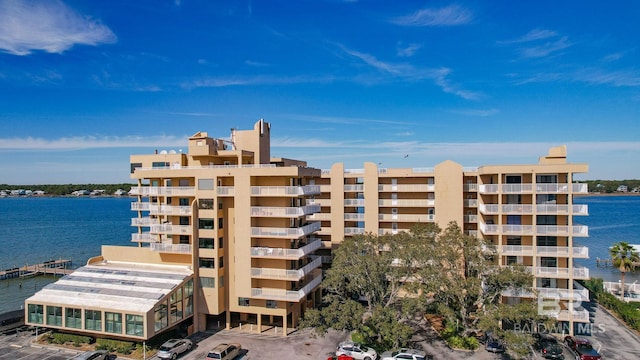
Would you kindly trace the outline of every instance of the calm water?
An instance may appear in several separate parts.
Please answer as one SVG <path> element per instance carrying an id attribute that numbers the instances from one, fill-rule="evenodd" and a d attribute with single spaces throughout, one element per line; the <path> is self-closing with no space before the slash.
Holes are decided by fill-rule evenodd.
<path id="1" fill-rule="evenodd" d="M 84 265 L 89 258 L 100 254 L 100 245 L 130 245 L 131 233 L 135 230 L 130 225 L 134 213 L 130 209 L 131 198 L 4 198 L 0 199 L 0 269 L 62 258 L 72 260 L 75 267 Z M 576 243 L 588 246 L 590 250 L 590 258 L 576 262 L 591 269 L 591 277 L 601 277 L 611 281 L 617 281 L 620 275 L 615 269 L 596 268 L 595 258 L 608 259 L 608 249 L 614 242 L 623 241 L 640 245 L 640 196 L 588 196 L 576 198 L 575 203 L 588 204 L 590 217 L 575 217 L 575 223 L 589 226 L 590 238 L 577 238 Z M 25 299 L 56 278 L 43 276 L 26 279 L 16 279 L 0 281 L 0 312 L 21 308 Z M 640 280 L 640 274 L 627 274 L 628 281 Z"/>
<path id="2" fill-rule="evenodd" d="M 136 214 L 129 209 L 132 198 L 69 198 L 63 197 L 51 198 L 30 197 L 26 198 L 0 198 L 0 268 L 4 269 L 38 263 L 52 259 L 71 259 L 74 267 L 83 266 L 89 258 L 100 254 L 100 245 L 131 245 L 131 218 Z M 43 276 L 23 279 L 0 280 L 0 313 L 21 307 L 25 299 L 56 278 Z"/>

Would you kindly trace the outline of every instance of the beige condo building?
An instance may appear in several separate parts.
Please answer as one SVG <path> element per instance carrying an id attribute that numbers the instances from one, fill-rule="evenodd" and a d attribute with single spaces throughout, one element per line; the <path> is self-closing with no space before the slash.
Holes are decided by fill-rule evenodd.
<path id="1" fill-rule="evenodd" d="M 587 172 L 587 165 L 567 163 L 565 147 L 554 148 L 536 164 L 466 168 L 450 160 L 429 168 L 385 169 L 366 162 L 363 169 L 345 169 L 341 162 L 326 170 L 311 168 L 304 161 L 270 157 L 270 124 L 260 119 L 251 130 L 232 130 L 229 139 L 212 138 L 200 131 L 188 139 L 188 152 L 165 151 L 131 156 L 131 177 L 138 182 L 129 193 L 136 197 L 132 205 L 133 246 L 103 246 L 101 255 L 88 260 L 88 264 L 40 291 L 25 301 L 26 323 L 80 333 L 141 341 L 181 325 L 193 332 L 215 327 L 282 335 L 293 332 L 306 309 L 317 306 L 321 299 L 322 268 L 331 261 L 331 252 L 345 237 L 368 232 L 379 234 L 408 230 L 416 222 L 437 222 L 442 228 L 454 220 L 468 233 L 485 239 L 496 246 L 495 265 L 525 264 L 535 275 L 538 296 L 550 298 L 551 314 L 567 332 L 573 333 L 577 323 L 589 323 L 588 313 L 575 307 L 576 301 L 589 294 L 572 280 L 589 278 L 588 269 L 575 265 L 573 260 L 588 257 L 588 248 L 575 244 L 573 239 L 588 236 L 587 227 L 574 223 L 574 217 L 587 215 L 586 205 L 573 204 L 573 195 L 587 193 L 586 184 L 573 183 L 574 174 Z M 531 301 L 535 294 L 504 294 L 504 302 Z"/>

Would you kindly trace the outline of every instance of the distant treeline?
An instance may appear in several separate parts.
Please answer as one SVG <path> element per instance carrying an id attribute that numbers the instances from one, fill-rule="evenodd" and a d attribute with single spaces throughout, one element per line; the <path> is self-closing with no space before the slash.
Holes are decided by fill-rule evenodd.
<path id="1" fill-rule="evenodd" d="M 579 182 L 588 184 L 588 191 L 590 192 L 613 193 L 617 191 L 620 185 L 626 185 L 628 189 L 628 192 L 630 192 L 635 188 L 640 188 L 640 180 L 588 180 Z"/>
<path id="2" fill-rule="evenodd" d="M 58 195 L 56 196 L 71 195 L 74 191 L 81 190 L 87 190 L 91 191 L 96 190 L 105 190 L 104 195 L 112 195 L 116 190 L 121 189 L 128 192 L 135 184 L 127 183 L 123 183 L 119 184 L 82 184 L 42 185 L 14 185 L 0 184 L 0 190 L 17 190 L 21 189 L 34 191 L 41 190 L 45 192 L 45 195 Z"/>

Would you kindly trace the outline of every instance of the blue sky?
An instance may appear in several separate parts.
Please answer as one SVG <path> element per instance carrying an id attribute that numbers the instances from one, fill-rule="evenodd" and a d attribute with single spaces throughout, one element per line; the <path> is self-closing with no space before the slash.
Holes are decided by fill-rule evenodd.
<path id="1" fill-rule="evenodd" d="M 453 1 L 215 1 L 193 0 L 28 1 L 0 0 L 0 183 L 17 184 L 129 182 L 129 155 L 150 153 L 155 149 L 186 149 L 187 137 L 201 130 L 225 139 L 232 127 L 249 130 L 260 117 L 272 124 L 272 156 L 304 159 L 313 167 L 328 168 L 335 162 L 344 162 L 347 168 L 362 168 L 364 162 L 380 163 L 382 167 L 430 167 L 449 158 L 465 166 L 533 163 L 552 146 L 567 144 L 569 162 L 588 163 L 591 171 L 579 179 L 640 179 L 640 42 L 640 1 Z"/>

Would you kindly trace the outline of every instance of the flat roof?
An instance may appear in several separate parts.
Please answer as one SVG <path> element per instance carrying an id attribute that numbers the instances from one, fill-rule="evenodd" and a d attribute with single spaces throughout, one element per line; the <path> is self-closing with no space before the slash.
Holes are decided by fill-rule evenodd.
<path id="1" fill-rule="evenodd" d="M 116 312 L 139 313 L 145 313 L 154 308 L 159 301 L 194 275 L 192 270 L 187 266 L 155 265 L 151 264 L 116 262 L 108 262 L 103 262 L 84 266 L 48 285 L 26 300 L 27 303 L 55 304 L 59 306 L 92 309 L 110 310 Z"/>

